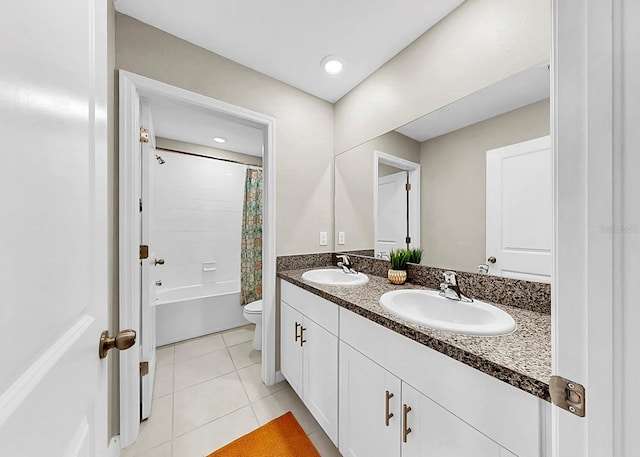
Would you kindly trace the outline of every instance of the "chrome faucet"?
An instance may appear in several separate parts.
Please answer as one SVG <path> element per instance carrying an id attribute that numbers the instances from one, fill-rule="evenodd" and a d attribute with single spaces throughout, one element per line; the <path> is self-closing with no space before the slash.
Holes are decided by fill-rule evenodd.
<path id="1" fill-rule="evenodd" d="M 462 293 L 458 284 L 457 279 L 456 273 L 453 271 L 447 271 L 443 272 L 444 282 L 440 284 L 440 296 L 450 299 L 458 301 L 467 302 L 473 302 L 473 299 L 466 296 Z"/>
<path id="2" fill-rule="evenodd" d="M 339 261 L 338 260 L 337 266 L 341 267 L 346 274 L 357 274 L 357 272 L 354 267 L 349 258 L 347 255 L 337 255 L 336 257 L 343 260 Z"/>

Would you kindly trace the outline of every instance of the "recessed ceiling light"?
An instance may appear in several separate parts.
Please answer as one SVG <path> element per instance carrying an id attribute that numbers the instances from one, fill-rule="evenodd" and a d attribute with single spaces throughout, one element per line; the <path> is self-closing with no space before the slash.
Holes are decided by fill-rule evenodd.
<path id="1" fill-rule="evenodd" d="M 336 75 L 342 72 L 343 68 L 343 64 L 341 60 L 334 56 L 328 56 L 322 58 L 321 65 L 325 72 L 330 75 Z"/>
<path id="2" fill-rule="evenodd" d="M 221 137 L 216 137 L 212 140 L 214 140 L 214 142 L 221 144 L 226 143 L 226 139 Z"/>

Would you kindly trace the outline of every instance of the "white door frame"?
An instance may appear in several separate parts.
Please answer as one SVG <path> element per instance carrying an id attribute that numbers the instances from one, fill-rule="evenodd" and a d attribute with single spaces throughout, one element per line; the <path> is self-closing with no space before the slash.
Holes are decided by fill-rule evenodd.
<path id="1" fill-rule="evenodd" d="M 410 221 L 410 226 L 414 228 L 414 233 L 411 233 L 412 244 L 417 247 L 421 247 L 420 243 L 421 235 L 420 205 L 421 193 L 420 189 L 421 173 L 421 165 L 417 163 L 374 149 L 373 158 L 373 206 L 374 246 L 378 239 L 378 185 L 379 163 L 389 165 L 409 172 L 409 180 L 411 187 L 409 207 Z"/>
<path id="2" fill-rule="evenodd" d="M 629 456 L 638 449 L 637 388 L 624 378 L 638 372 L 638 364 L 632 351 L 639 339 L 632 316 L 638 317 L 637 302 L 639 267 L 637 260 L 638 233 L 625 231 L 626 224 L 637 224 L 639 186 L 631 164 L 638 165 L 637 153 L 639 112 L 632 102 L 638 100 L 637 27 L 631 27 L 629 15 L 637 21 L 640 12 L 634 2 L 615 0 L 611 2 L 575 0 L 553 0 L 552 74 L 551 95 L 554 162 L 554 260 L 552 280 L 552 329 L 553 373 L 584 384 L 586 388 L 586 418 L 579 418 L 552 405 L 552 437 L 553 457 Z M 624 96 L 635 95 L 635 100 Z"/>
<path id="3" fill-rule="evenodd" d="M 133 277 L 139 273 L 132 271 L 138 260 L 136 221 L 139 215 L 137 187 L 140 179 L 139 173 L 131 172 L 140 168 L 136 165 L 138 144 L 139 108 L 136 102 L 141 92 L 147 93 L 151 92 L 213 110 L 243 120 L 261 125 L 264 132 L 264 143 L 263 166 L 264 171 L 263 214 L 263 321 L 262 379 L 268 386 L 276 383 L 276 321 L 275 317 L 276 265 L 275 249 L 276 243 L 275 208 L 276 162 L 275 133 L 276 123 L 274 118 L 189 91 L 119 69 L 119 183 L 120 227 L 119 250 L 120 306 L 119 310 L 120 328 L 140 329 L 139 304 L 139 291 L 135 290 Z M 136 440 L 139 428 L 139 408 L 140 402 L 139 379 L 139 351 L 125 351 L 120 354 L 120 423 L 121 445 L 124 449 Z"/>

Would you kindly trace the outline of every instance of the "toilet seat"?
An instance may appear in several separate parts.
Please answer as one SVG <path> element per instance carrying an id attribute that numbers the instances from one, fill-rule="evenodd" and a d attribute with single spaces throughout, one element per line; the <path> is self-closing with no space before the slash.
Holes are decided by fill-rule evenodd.
<path id="1" fill-rule="evenodd" d="M 244 306 L 244 312 L 248 314 L 261 314 L 262 312 L 262 300 L 257 300 L 248 304 Z"/>

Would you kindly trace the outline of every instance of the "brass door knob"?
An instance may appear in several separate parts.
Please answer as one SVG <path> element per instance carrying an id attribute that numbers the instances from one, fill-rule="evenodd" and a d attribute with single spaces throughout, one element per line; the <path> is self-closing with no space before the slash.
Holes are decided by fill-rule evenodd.
<path id="1" fill-rule="evenodd" d="M 155 259 L 154 261 L 154 265 L 164 265 L 165 262 L 164 259 Z"/>
<path id="2" fill-rule="evenodd" d="M 99 348 L 99 356 L 101 359 L 106 357 L 109 350 L 115 347 L 120 350 L 125 350 L 133 346 L 136 340 L 136 330 L 128 329 L 119 332 L 115 337 L 109 336 L 109 331 L 103 331 L 100 337 Z"/>
<path id="3" fill-rule="evenodd" d="M 488 262 L 492 264 L 495 264 L 497 260 L 496 257 L 492 256 L 488 258 L 487 261 Z"/>

